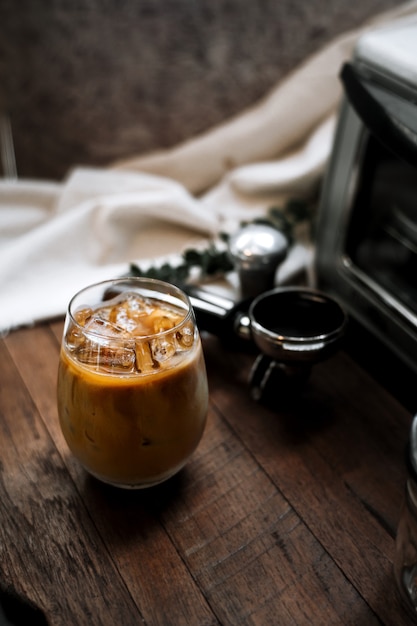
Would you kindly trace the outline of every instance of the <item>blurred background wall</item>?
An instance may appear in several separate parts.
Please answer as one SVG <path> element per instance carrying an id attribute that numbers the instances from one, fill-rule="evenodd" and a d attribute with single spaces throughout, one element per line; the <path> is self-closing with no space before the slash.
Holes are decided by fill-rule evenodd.
<path id="1" fill-rule="evenodd" d="M 362 0 L 358 3 L 338 0 L 21 0 L 0 0 L 0 110 L 11 122 L 19 177 L 61 179 L 74 164 L 106 165 L 117 159 L 174 145 L 207 129 L 249 106 L 269 91 L 281 78 L 310 54 L 340 33 L 360 25 L 366 18 L 399 4 L 393 0 Z"/>

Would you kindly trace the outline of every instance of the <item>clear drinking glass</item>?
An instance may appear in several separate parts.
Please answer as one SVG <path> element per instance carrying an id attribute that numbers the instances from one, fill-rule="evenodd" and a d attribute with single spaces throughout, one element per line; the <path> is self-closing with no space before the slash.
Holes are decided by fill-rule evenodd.
<path id="1" fill-rule="evenodd" d="M 208 403 L 208 385 L 201 343 L 192 308 L 187 296 L 175 286 L 157 280 L 138 278 L 123 278 L 90 286 L 77 293 L 70 302 L 66 318 L 58 371 L 58 411 L 61 428 L 70 450 L 88 472 L 103 481 L 123 488 L 141 488 L 155 485 L 171 477 L 184 466 L 198 445 L 205 427 Z"/>

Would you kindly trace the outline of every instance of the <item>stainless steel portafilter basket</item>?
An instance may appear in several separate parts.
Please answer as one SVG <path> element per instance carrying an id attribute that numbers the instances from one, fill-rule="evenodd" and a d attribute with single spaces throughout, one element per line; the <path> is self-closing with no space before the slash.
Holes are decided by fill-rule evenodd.
<path id="1" fill-rule="evenodd" d="M 273 289 L 259 296 L 251 303 L 248 313 L 252 338 L 261 352 L 273 359 L 282 362 L 294 364 L 310 364 L 328 357 L 337 348 L 345 332 L 347 320 L 346 313 L 336 301 L 323 293 L 309 288 L 290 287 Z"/>
<path id="2" fill-rule="evenodd" d="M 345 334 L 348 320 L 346 312 L 337 301 L 328 295 L 315 289 L 306 287 L 277 287 L 261 294 L 254 298 L 236 304 L 232 302 L 196 288 L 187 289 L 200 327 L 229 341 L 234 338 L 252 342 L 260 352 L 252 369 L 250 380 L 253 398 L 261 399 L 267 387 L 275 380 L 285 378 L 287 388 L 297 387 L 308 378 L 311 368 L 314 364 L 331 356 L 339 348 Z"/>

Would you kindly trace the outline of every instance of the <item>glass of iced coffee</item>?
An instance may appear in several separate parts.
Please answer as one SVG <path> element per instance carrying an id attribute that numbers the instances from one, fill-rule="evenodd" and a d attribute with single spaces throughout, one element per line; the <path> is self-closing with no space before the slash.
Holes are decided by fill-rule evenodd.
<path id="1" fill-rule="evenodd" d="M 103 481 L 123 488 L 142 488 L 155 485 L 171 477 L 185 465 L 196 448 L 204 431 L 208 402 L 207 378 L 201 344 L 192 308 L 187 296 L 178 288 L 162 281 L 140 278 L 123 278 L 90 286 L 77 293 L 69 303 L 60 356 L 58 379 L 58 411 L 61 428 L 70 450 L 88 472 Z"/>

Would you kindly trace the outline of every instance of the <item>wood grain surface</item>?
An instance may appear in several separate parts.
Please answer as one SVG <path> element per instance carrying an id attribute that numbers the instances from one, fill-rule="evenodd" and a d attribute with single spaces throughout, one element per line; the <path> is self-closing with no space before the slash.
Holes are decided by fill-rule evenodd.
<path id="1" fill-rule="evenodd" d="M 277 387 L 273 406 L 262 405 L 251 399 L 247 382 L 254 355 L 223 348 L 215 337 L 202 336 L 210 387 L 209 417 L 204 437 L 188 465 L 180 474 L 159 487 L 134 493 L 105 486 L 87 475 L 70 454 L 59 428 L 56 405 L 56 377 L 62 321 L 13 332 L 0 341 L 0 582 L 39 605 L 51 625 L 237 625 L 398 626 L 409 623 L 396 597 L 392 568 L 396 531 L 405 481 L 404 452 L 412 415 L 344 352 L 315 367 L 306 388 L 289 402 L 283 402 Z"/>

